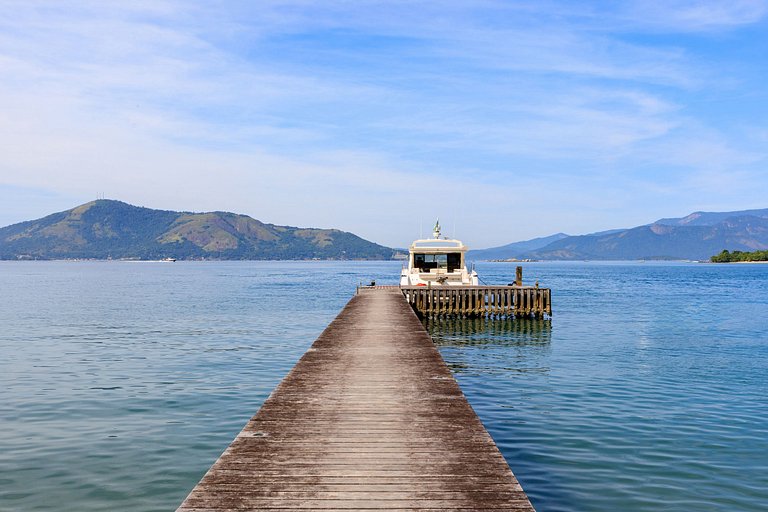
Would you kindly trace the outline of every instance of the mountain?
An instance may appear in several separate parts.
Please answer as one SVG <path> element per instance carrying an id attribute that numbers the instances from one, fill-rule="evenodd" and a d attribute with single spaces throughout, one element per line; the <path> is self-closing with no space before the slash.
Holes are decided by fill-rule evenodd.
<path id="1" fill-rule="evenodd" d="M 763 218 L 768 218 L 768 209 L 755 209 L 753 210 L 746 210 L 735 212 L 695 212 L 685 217 L 679 218 L 667 218 L 658 220 L 653 224 L 658 224 L 674 226 L 713 226 L 722 222 L 730 217 L 745 216 L 753 216 Z"/>
<path id="2" fill-rule="evenodd" d="M 560 240 L 569 236 L 563 233 L 558 233 L 545 237 L 535 238 L 530 240 L 511 243 L 506 245 L 480 250 L 469 250 L 467 258 L 475 260 L 494 260 L 522 258 L 527 253 L 544 247 L 553 242 Z"/>
<path id="3" fill-rule="evenodd" d="M 300 228 L 263 223 L 248 216 L 225 212 L 192 213 L 148 209 L 113 200 L 97 200 L 63 212 L 55 213 L 44 218 L 0 228 L 0 259 L 101 259 L 116 258 L 159 259 L 168 257 L 182 259 L 390 259 L 394 256 L 392 249 L 367 241 L 353 234 L 333 229 Z"/>
<path id="4" fill-rule="evenodd" d="M 680 259 L 707 260 L 724 249 L 746 251 L 768 249 L 768 209 L 731 212 L 697 212 L 679 219 L 662 219 L 652 224 L 613 232 L 606 232 L 589 235 L 567 237 L 527 253 L 523 257 L 536 259 L 559 260 L 591 259 L 598 260 L 661 259 Z"/>

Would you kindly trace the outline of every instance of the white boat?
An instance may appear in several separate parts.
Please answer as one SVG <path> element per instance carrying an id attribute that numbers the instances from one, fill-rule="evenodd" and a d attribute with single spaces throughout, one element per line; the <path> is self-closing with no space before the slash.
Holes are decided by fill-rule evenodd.
<path id="1" fill-rule="evenodd" d="M 433 229 L 433 238 L 415 240 L 409 248 L 408 265 L 402 269 L 400 286 L 478 286 L 478 277 L 476 272 L 467 268 L 465 258 L 468 247 L 459 240 L 445 238 L 441 238 L 441 229 L 438 221 Z"/>

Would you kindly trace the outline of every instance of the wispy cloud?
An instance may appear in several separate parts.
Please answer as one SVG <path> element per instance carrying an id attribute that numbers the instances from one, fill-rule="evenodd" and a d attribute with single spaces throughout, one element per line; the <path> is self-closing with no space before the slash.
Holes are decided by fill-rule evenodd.
<path id="1" fill-rule="evenodd" d="M 319 3 L 307 1 L 188 3 L 170 0 L 147 2 L 0 1 L 0 145 L 0 200 L 20 190 L 40 190 L 39 210 L 46 214 L 51 195 L 89 199 L 99 193 L 155 207 L 238 210 L 268 221 L 341 227 L 389 244 L 402 244 L 401 234 L 420 216 L 433 216 L 429 198 L 486 197 L 488 206 L 461 213 L 468 224 L 483 225 L 486 216 L 513 216 L 548 199 L 548 212 L 511 233 L 480 229 L 469 241 L 483 246 L 565 229 L 576 232 L 611 227 L 600 220 L 625 225 L 642 215 L 641 203 L 651 218 L 686 212 L 666 210 L 672 200 L 682 206 L 713 202 L 718 186 L 717 173 L 730 173 L 727 205 L 758 200 L 751 191 L 768 183 L 757 171 L 767 158 L 759 137 L 744 137 L 743 125 L 756 135 L 766 130 L 747 103 L 763 85 L 752 72 L 760 61 L 740 60 L 741 29 L 764 23 L 767 2 L 555 2 L 460 1 Z M 5 222 L 25 219 L 28 209 L 5 212 Z M 708 37 L 721 38 L 730 33 L 726 46 L 714 49 Z"/>
<path id="2" fill-rule="evenodd" d="M 728 29 L 755 23 L 763 19 L 768 12 L 768 4 L 763 0 L 737 0 L 725 2 L 714 0 L 672 0 L 664 2 L 656 2 L 652 0 L 639 0 L 630 2 L 620 12 L 626 20 L 634 20 L 635 24 L 653 29 L 677 32 L 697 32 Z"/>

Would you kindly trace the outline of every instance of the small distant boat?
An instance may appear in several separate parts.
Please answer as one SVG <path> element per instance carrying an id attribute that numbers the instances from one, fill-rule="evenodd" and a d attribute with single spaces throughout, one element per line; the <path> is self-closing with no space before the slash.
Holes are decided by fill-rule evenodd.
<path id="1" fill-rule="evenodd" d="M 469 248 L 459 240 L 445 238 L 441 238 L 441 228 L 438 220 L 434 226 L 432 239 L 419 239 L 414 241 L 409 248 L 408 265 L 402 269 L 400 286 L 478 286 L 478 276 L 474 269 L 470 270 L 466 267 L 465 255 Z"/>
<path id="2" fill-rule="evenodd" d="M 168 257 L 166 257 L 159 261 L 166 262 L 175 262 L 177 261 L 176 258 Z"/>

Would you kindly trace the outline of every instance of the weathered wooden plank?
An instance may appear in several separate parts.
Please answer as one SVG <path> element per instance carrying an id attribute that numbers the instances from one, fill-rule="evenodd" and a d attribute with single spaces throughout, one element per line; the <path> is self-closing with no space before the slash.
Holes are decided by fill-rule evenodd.
<path id="1" fill-rule="evenodd" d="M 454 510 L 458 509 L 471 510 L 477 508 L 503 510 L 530 510 L 530 505 L 527 499 L 490 499 L 484 500 L 468 497 L 453 499 L 397 499 L 385 500 L 380 498 L 366 499 L 362 497 L 355 499 L 316 499 L 288 500 L 284 498 L 254 498 L 246 495 L 241 496 L 229 493 L 222 495 L 199 497 L 189 497 L 185 502 L 189 508 L 205 508 L 211 510 L 233 510 L 275 508 L 293 510 L 324 510 L 329 508 L 334 509 L 361 510 L 371 509 L 386 510 L 390 508 L 419 510 L 425 507 L 443 510 Z"/>
<path id="2" fill-rule="evenodd" d="M 349 512 L 350 510 L 363 511 L 369 511 L 386 510 L 390 512 L 439 512 L 445 510 L 445 508 L 411 507 L 407 508 L 355 507 L 350 508 L 326 508 L 318 509 L 324 512 Z M 277 512 L 287 510 L 283 507 L 259 507 L 257 508 L 240 508 L 236 510 L 244 512 Z M 459 512 L 496 512 L 500 508 L 460 508 L 448 509 Z M 197 507 L 185 509 L 185 512 L 217 512 L 221 509 L 205 508 L 200 508 Z M 508 508 L 502 508 L 502 510 L 511 510 Z"/>
<path id="3" fill-rule="evenodd" d="M 500 452 L 475 414 L 409 304 L 421 305 L 437 314 L 456 314 L 478 305 L 486 291 L 412 290 L 406 302 L 399 289 L 374 289 L 357 295 L 325 330 L 178 508 L 183 512 L 243 510 L 534 510 Z M 490 300 L 494 307 L 503 308 L 501 291 Z"/>

